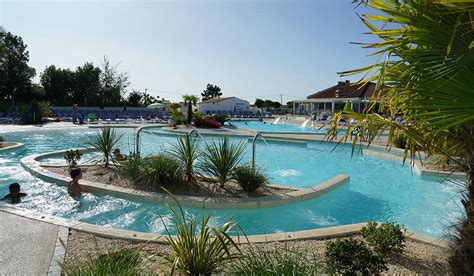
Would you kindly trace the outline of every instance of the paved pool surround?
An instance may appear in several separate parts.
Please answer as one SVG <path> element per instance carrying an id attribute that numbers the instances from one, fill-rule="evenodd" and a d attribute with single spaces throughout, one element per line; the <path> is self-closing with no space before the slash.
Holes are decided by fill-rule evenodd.
<path id="1" fill-rule="evenodd" d="M 173 195 L 182 206 L 204 209 L 238 209 L 261 208 L 271 207 L 313 199 L 338 187 L 338 186 L 349 182 L 349 176 L 340 174 L 327 181 L 317 184 L 310 188 L 305 189 L 285 186 L 285 188 L 293 189 L 293 191 L 278 195 L 242 198 L 216 197 L 205 197 L 193 196 Z M 90 181 L 85 180 L 81 180 L 81 186 L 85 192 L 88 192 L 101 195 L 109 195 L 135 201 L 156 204 L 173 204 L 175 200 L 170 196 L 165 194 L 143 191 Z M 67 186 L 71 178 L 57 174 L 47 169 L 47 167 L 54 167 L 54 165 L 43 165 L 37 160 L 65 154 L 66 150 L 61 150 L 47 153 L 31 155 L 21 159 L 22 166 L 34 175 L 45 181 L 51 182 L 63 186 Z M 92 151 L 92 148 L 80 148 L 82 152 Z M 270 185 L 278 188 L 284 186 Z"/>

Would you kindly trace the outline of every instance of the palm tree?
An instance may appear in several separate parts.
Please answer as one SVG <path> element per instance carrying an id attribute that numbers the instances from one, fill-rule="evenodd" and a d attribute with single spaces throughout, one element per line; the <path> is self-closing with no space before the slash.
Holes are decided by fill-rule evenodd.
<path id="1" fill-rule="evenodd" d="M 191 95 L 185 94 L 187 95 L 182 96 L 183 100 L 184 100 L 188 107 L 187 118 L 187 124 L 190 125 L 192 121 L 192 117 L 193 113 L 192 111 L 192 107 L 197 104 L 198 100 L 198 97 Z"/>
<path id="2" fill-rule="evenodd" d="M 413 161 L 418 149 L 431 154 L 439 154 L 466 170 L 468 175 L 466 195 L 462 202 L 466 212 L 464 221 L 459 225 L 450 262 L 454 274 L 469 275 L 474 271 L 474 92 L 474 3 L 445 3 L 449 1 L 409 1 L 373 0 L 365 3 L 377 11 L 375 15 L 366 15 L 361 19 L 369 29 L 371 34 L 379 38 L 381 42 L 363 43 L 364 47 L 374 49 L 373 56 L 377 57 L 377 61 L 372 65 L 359 69 L 344 72 L 340 75 L 365 74 L 359 85 L 363 85 L 370 81 L 377 81 L 376 93 L 371 100 L 366 114 L 359 114 L 345 111 L 335 114 L 330 124 L 331 128 L 327 138 L 346 142 L 352 131 L 358 127 L 369 144 L 383 132 L 388 132 L 388 145 L 403 132 L 406 138 L 405 160 L 409 155 Z M 358 123 L 350 127 L 342 138 L 337 138 L 339 120 L 348 118 L 357 119 Z M 379 115 L 373 112 L 377 103 L 381 105 L 384 115 Z M 362 135 L 353 140 L 353 149 L 362 139 Z M 406 123 L 398 123 L 397 116 L 406 119 Z"/>

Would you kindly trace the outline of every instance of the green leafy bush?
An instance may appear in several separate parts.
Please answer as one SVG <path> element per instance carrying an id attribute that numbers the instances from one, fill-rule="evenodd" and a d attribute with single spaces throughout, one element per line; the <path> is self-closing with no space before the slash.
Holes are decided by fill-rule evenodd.
<path id="1" fill-rule="evenodd" d="M 162 153 L 157 155 L 144 158 L 141 163 L 142 168 L 140 171 L 140 176 L 138 176 L 138 182 L 145 185 L 158 187 L 163 186 L 167 186 L 179 184 L 183 182 L 184 173 L 181 165 L 179 161 L 175 158 L 168 154 Z"/>
<path id="2" fill-rule="evenodd" d="M 375 222 L 369 222 L 367 226 L 363 227 L 361 230 L 361 234 L 364 239 L 367 243 L 373 250 L 376 253 L 383 256 L 387 256 L 396 253 L 402 253 L 404 247 L 406 230 L 399 225 L 392 222 L 384 223 L 379 224 Z"/>
<path id="3" fill-rule="evenodd" d="M 77 149 L 75 150 L 67 150 L 64 156 L 65 159 L 69 166 L 70 167 L 75 167 L 80 160 L 83 154 Z"/>
<path id="4" fill-rule="evenodd" d="M 135 180 L 140 176 L 141 172 L 142 164 L 142 160 L 140 156 L 132 153 L 129 156 L 125 161 L 119 163 L 119 172 L 124 176 L 130 179 Z"/>
<path id="5" fill-rule="evenodd" d="M 176 110 L 171 113 L 171 121 L 177 125 L 179 125 L 186 124 L 187 118 L 186 120 L 185 114 L 177 110 Z"/>
<path id="6" fill-rule="evenodd" d="M 203 159 L 201 160 L 200 167 L 204 174 L 209 176 L 213 176 L 217 178 L 221 186 L 234 177 L 234 171 L 241 160 L 246 146 L 245 142 L 230 142 L 229 137 L 223 137 L 217 141 L 213 141 L 209 143 L 206 143 L 205 149 L 202 153 Z"/>
<path id="7" fill-rule="evenodd" d="M 257 168 L 253 168 L 253 167 L 249 165 L 240 166 L 235 169 L 234 173 L 234 177 L 243 189 L 248 192 L 253 192 L 259 188 L 265 185 L 268 181 L 268 177 Z"/>
<path id="8" fill-rule="evenodd" d="M 383 257 L 376 254 L 361 240 L 351 239 L 340 239 L 338 240 L 329 242 L 326 247 L 325 260 L 327 266 L 328 272 L 333 273 L 354 275 L 359 273 L 365 275 L 379 273 L 388 269 L 386 261 Z"/>
<path id="9" fill-rule="evenodd" d="M 229 274 L 236 275 L 316 275 L 318 272 L 319 264 L 315 258 L 308 258 L 300 251 L 296 249 L 290 249 L 286 248 L 282 250 L 267 251 L 263 250 L 256 250 L 252 249 L 241 258 L 229 265 Z"/>
<path id="10" fill-rule="evenodd" d="M 173 216 L 171 219 L 176 229 L 176 239 L 169 230 L 167 224 L 163 221 L 167 234 L 167 239 L 174 252 L 166 257 L 172 266 L 171 274 L 173 275 L 176 269 L 187 275 L 209 275 L 228 263 L 234 261 L 240 257 L 240 251 L 237 245 L 229 235 L 229 232 L 239 232 L 238 226 L 230 219 L 225 223 L 218 227 L 213 227 L 209 225 L 210 215 L 203 215 L 200 224 L 197 216 L 191 219 L 187 217 L 176 199 L 172 197 L 177 208 L 167 205 Z"/>
<path id="11" fill-rule="evenodd" d="M 113 153 L 113 149 L 117 146 L 122 136 L 117 134 L 114 129 L 109 127 L 105 127 L 92 136 L 89 136 L 89 140 L 87 144 L 93 147 L 97 151 L 102 154 L 102 160 L 105 164 L 105 167 L 108 167 L 111 160 L 114 161 Z"/>
<path id="12" fill-rule="evenodd" d="M 139 266 L 141 262 L 140 254 L 138 249 L 122 249 L 118 251 L 103 253 L 96 256 L 88 255 L 86 260 L 84 262 L 74 263 L 71 265 L 63 267 L 63 273 L 66 275 L 138 275 L 142 272 L 139 271 Z"/>
<path id="13" fill-rule="evenodd" d="M 404 133 L 400 133 L 393 141 L 393 143 L 397 148 L 404 149 L 406 148 L 406 140 L 407 138 L 405 134 Z"/>

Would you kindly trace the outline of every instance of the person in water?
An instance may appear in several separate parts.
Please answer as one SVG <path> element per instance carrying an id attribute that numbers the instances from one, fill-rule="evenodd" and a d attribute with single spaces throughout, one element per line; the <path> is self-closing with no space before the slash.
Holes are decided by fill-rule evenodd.
<path id="1" fill-rule="evenodd" d="M 10 199 L 11 201 L 11 203 L 20 203 L 21 201 L 21 197 L 24 197 L 28 195 L 25 193 L 21 193 L 21 188 L 19 183 L 13 183 L 9 185 L 9 191 L 10 193 L 5 196 L 2 200 Z"/>
<path id="2" fill-rule="evenodd" d="M 82 190 L 80 184 L 79 186 L 79 181 L 82 177 L 82 172 L 80 168 L 74 168 L 70 171 L 70 175 L 72 179 L 73 180 L 68 183 L 68 194 L 73 197 L 81 196 Z"/>
<path id="3" fill-rule="evenodd" d="M 127 160 L 126 156 L 122 155 L 120 150 L 119 148 L 115 148 L 113 152 L 114 159 L 117 161 L 123 161 Z"/>

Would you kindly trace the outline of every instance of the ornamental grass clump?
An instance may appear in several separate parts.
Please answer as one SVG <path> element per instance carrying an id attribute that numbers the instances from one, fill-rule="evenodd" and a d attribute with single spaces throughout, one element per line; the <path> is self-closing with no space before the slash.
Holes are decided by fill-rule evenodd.
<path id="1" fill-rule="evenodd" d="M 200 165 L 201 171 L 208 176 L 216 177 L 222 188 L 225 183 L 234 178 L 234 171 L 239 164 L 243 156 L 246 146 L 245 142 L 230 142 L 229 137 L 223 137 L 217 141 L 213 141 L 206 144 L 205 148 L 202 154 L 202 159 Z"/>
<path id="2" fill-rule="evenodd" d="M 119 163 L 118 169 L 120 174 L 125 177 L 134 181 L 141 175 L 141 171 L 143 163 L 143 161 L 141 157 L 137 154 L 130 154 L 126 160 L 122 162 Z"/>
<path id="3" fill-rule="evenodd" d="M 216 271 L 227 264 L 236 260 L 241 256 L 240 250 L 235 242 L 228 234 L 231 232 L 239 233 L 239 227 L 230 219 L 220 227 L 213 227 L 209 225 L 210 215 L 203 215 L 200 222 L 196 216 L 190 219 L 186 216 L 178 201 L 172 196 L 174 203 L 177 207 L 175 208 L 167 204 L 168 209 L 172 212 L 171 220 L 176 229 L 176 234 L 171 232 L 163 218 L 163 222 L 167 235 L 167 239 L 174 252 L 167 257 L 168 260 L 171 264 L 171 275 L 177 270 L 186 275 L 208 275 Z"/>
<path id="4" fill-rule="evenodd" d="M 88 255 L 85 261 L 65 266 L 62 267 L 64 275 L 138 275 L 142 273 L 139 268 L 141 262 L 140 251 L 137 249 L 132 249 L 127 248 L 116 251 L 102 253 L 95 256 L 91 255 Z"/>
<path id="5" fill-rule="evenodd" d="M 228 267 L 228 274 L 233 275 L 312 275 L 316 275 L 319 271 L 320 266 L 315 257 L 309 258 L 301 251 L 297 249 L 292 249 L 286 248 L 283 250 L 269 250 L 255 249 L 251 248 L 248 253 L 244 254 L 243 257 L 232 263 Z"/>
<path id="6" fill-rule="evenodd" d="M 175 144 L 169 152 L 172 155 L 178 160 L 183 171 L 184 171 L 185 179 L 188 183 L 194 183 L 197 181 L 195 180 L 194 167 L 195 163 L 202 153 L 199 150 L 199 143 L 192 139 L 189 134 L 185 136 L 177 138 L 177 144 Z"/>
<path id="7" fill-rule="evenodd" d="M 99 131 L 93 136 L 89 136 L 89 141 L 86 143 L 91 146 L 102 155 L 102 160 L 106 168 L 109 166 L 110 161 L 114 162 L 113 151 L 116 147 L 120 140 L 122 136 L 117 134 L 115 130 L 108 127 L 106 127 Z"/>
<path id="8" fill-rule="evenodd" d="M 243 165 L 245 166 L 240 166 L 235 169 L 234 173 L 234 177 L 236 181 L 237 181 L 244 191 L 250 192 L 254 192 L 261 187 L 268 183 L 268 179 L 267 175 L 262 172 L 259 168 L 255 167 L 255 168 L 250 165 Z"/>
<path id="9" fill-rule="evenodd" d="M 147 157 L 142 160 L 140 166 L 141 166 L 140 173 L 137 177 L 137 182 L 143 185 L 150 186 L 158 187 L 163 186 L 168 187 L 181 184 L 183 182 L 184 172 L 180 163 L 177 159 L 169 154 L 163 153 L 153 156 Z"/>

